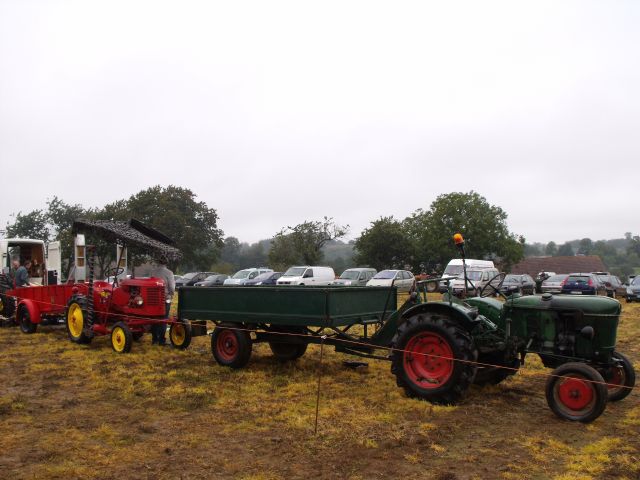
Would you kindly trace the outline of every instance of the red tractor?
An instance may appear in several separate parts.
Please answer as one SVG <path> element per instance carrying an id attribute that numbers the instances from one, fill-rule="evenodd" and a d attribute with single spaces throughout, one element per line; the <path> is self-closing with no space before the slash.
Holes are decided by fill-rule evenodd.
<path id="1" fill-rule="evenodd" d="M 88 269 L 88 281 L 65 284 L 4 289 L 3 297 L 15 299 L 16 312 L 15 320 L 24 333 L 35 333 L 38 324 L 56 322 L 63 318 L 70 338 L 74 343 L 89 344 L 95 336 L 110 335 L 113 349 L 119 353 L 129 352 L 134 339 L 139 339 L 153 324 L 162 323 L 170 326 L 169 338 L 174 347 L 186 349 L 191 341 L 191 327 L 189 323 L 166 317 L 164 281 L 157 278 L 133 278 L 118 280 L 124 268 L 117 267 L 113 270 L 113 282 L 94 281 L 94 247 L 87 246 L 85 251 Z M 74 233 L 87 232 L 109 241 L 114 241 L 120 246 L 119 251 L 124 252 L 129 248 L 151 255 L 161 255 L 171 260 L 180 258 L 180 252 L 166 236 L 134 220 L 128 222 L 76 220 L 73 227 Z M 118 258 L 117 265 L 122 265 L 122 258 Z"/>

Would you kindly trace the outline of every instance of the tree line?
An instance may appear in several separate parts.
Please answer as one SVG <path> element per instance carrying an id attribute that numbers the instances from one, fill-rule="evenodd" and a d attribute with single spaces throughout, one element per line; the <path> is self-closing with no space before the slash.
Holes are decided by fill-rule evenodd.
<path id="1" fill-rule="evenodd" d="M 468 258 L 491 259 L 506 271 L 526 255 L 600 255 L 609 267 L 620 275 L 628 275 L 640 261 L 640 237 L 629 234 L 621 241 L 592 241 L 587 238 L 558 246 L 554 242 L 526 244 L 524 237 L 509 231 L 506 212 L 476 192 L 454 192 L 438 196 L 427 209 L 418 209 L 402 220 L 387 215 L 372 221 L 355 240 L 345 241 L 350 228 L 329 217 L 284 227 L 269 238 L 252 244 L 244 243 L 234 236 L 225 237 L 218 225 L 218 212 L 200 200 L 190 189 L 174 186 L 154 186 L 100 208 L 86 208 L 79 204 L 69 204 L 57 197 L 47 200 L 45 208 L 25 213 L 19 212 L 7 226 L 6 236 L 58 240 L 66 257 L 63 263 L 63 276 L 67 276 L 72 260 L 72 222 L 77 218 L 116 220 L 135 218 L 163 232 L 176 241 L 184 256 L 180 264 L 170 266 L 177 272 L 201 270 L 231 273 L 242 268 L 267 265 L 280 271 L 292 265 L 325 264 L 332 266 L 338 273 L 352 266 L 369 266 L 379 270 L 387 268 L 408 268 L 416 273 L 427 272 L 441 273 L 448 261 L 456 255 L 451 239 L 454 232 L 462 232 L 466 240 L 466 250 Z M 115 261 L 115 248 L 96 239 L 88 239 L 98 246 L 98 270 L 102 272 Z M 149 258 L 133 255 L 133 261 L 140 264 Z"/>

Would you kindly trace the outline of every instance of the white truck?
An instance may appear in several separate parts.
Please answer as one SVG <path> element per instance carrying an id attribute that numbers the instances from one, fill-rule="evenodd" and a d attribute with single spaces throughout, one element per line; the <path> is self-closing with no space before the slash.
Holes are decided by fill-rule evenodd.
<path id="1" fill-rule="evenodd" d="M 57 284 L 61 278 L 61 259 L 60 242 L 51 242 L 47 244 L 42 240 L 18 238 L 0 239 L 0 252 L 2 272 L 7 273 L 10 269 L 13 258 L 19 258 L 22 264 L 29 259 L 31 262 L 31 266 L 29 270 L 29 282 L 34 285 L 46 285 Z"/>

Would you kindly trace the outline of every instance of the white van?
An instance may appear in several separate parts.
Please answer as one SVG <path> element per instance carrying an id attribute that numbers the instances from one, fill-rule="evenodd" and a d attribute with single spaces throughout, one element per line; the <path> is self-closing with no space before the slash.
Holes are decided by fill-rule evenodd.
<path id="1" fill-rule="evenodd" d="M 269 272 L 273 272 L 273 270 L 268 268 L 260 267 L 262 268 L 249 268 L 241 270 L 237 272 L 231 277 L 224 279 L 223 286 L 244 285 L 247 281 L 252 280 L 261 274 Z"/>
<path id="2" fill-rule="evenodd" d="M 442 276 L 451 276 L 462 277 L 463 273 L 463 263 L 462 259 L 452 259 L 447 265 Z M 465 260 L 467 271 L 471 269 L 478 270 L 491 269 L 495 268 L 493 261 L 470 259 Z M 439 290 L 442 294 L 447 291 L 446 282 L 439 282 Z"/>
<path id="3" fill-rule="evenodd" d="M 316 266 L 295 266 L 288 269 L 277 281 L 277 285 L 298 285 L 302 286 L 307 285 L 315 286 L 322 285 L 330 285 L 336 278 L 334 270 L 330 267 Z"/>

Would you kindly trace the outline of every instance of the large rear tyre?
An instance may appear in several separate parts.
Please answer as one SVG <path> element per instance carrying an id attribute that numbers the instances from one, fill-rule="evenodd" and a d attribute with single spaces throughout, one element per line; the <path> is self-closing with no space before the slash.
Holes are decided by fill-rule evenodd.
<path id="1" fill-rule="evenodd" d="M 622 400 L 630 394 L 635 384 L 635 371 L 632 363 L 625 355 L 616 351 L 613 354 L 613 359 L 617 364 L 615 367 L 611 368 L 609 372 L 603 376 L 608 384 L 613 384 L 617 386 L 607 386 L 608 390 L 608 400 L 613 402 Z"/>
<path id="2" fill-rule="evenodd" d="M 28 309 L 22 304 L 18 309 L 17 315 L 16 319 L 19 325 L 21 331 L 26 334 L 32 334 L 36 332 L 38 324 L 32 322 L 31 316 Z"/>
<path id="3" fill-rule="evenodd" d="M 123 322 L 117 322 L 113 327 L 111 333 L 111 342 L 113 350 L 117 353 L 130 353 L 133 341 L 133 335 L 130 328 Z"/>
<path id="4" fill-rule="evenodd" d="M 562 365 L 554 370 L 546 385 L 546 399 L 551 410 L 559 417 L 563 419 L 585 423 L 591 422 L 597 418 L 604 412 L 608 398 L 608 393 L 603 378 L 597 370 L 587 364 L 575 362 L 571 362 Z"/>
<path id="5" fill-rule="evenodd" d="M 86 324 L 87 311 L 86 308 L 86 297 L 79 295 L 74 295 L 68 300 L 65 317 L 65 324 L 70 340 L 75 343 L 82 344 L 89 344 L 93 338 L 89 336 L 85 333 Z"/>
<path id="6" fill-rule="evenodd" d="M 223 323 L 215 327 L 211 339 L 211 348 L 213 356 L 218 364 L 236 369 L 246 366 L 250 358 L 252 351 L 252 341 L 248 331 L 234 329 L 242 326 L 238 324 L 231 324 Z"/>
<path id="7" fill-rule="evenodd" d="M 392 341 L 393 346 L 391 371 L 396 377 L 397 385 L 405 390 L 407 396 L 421 398 L 437 404 L 451 405 L 460 401 L 465 395 L 475 376 L 477 351 L 469 334 L 453 320 L 446 316 L 427 313 L 412 316 L 400 325 Z"/>
<path id="8" fill-rule="evenodd" d="M 182 320 L 171 324 L 169 332 L 169 337 L 171 344 L 174 348 L 182 349 L 186 349 L 190 345 L 192 338 L 192 332 L 191 325 L 189 321 Z"/>

